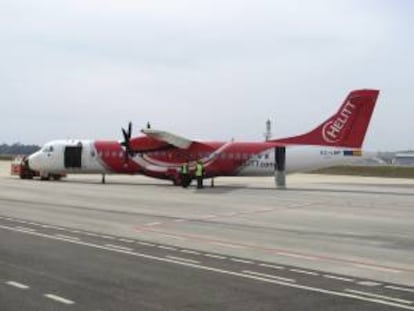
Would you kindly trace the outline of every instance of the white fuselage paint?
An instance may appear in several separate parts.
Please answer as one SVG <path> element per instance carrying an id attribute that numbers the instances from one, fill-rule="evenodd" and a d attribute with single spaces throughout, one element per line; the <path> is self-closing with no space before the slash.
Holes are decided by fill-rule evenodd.
<path id="1" fill-rule="evenodd" d="M 43 173 L 105 173 L 106 169 L 99 159 L 99 156 L 94 146 L 94 142 L 91 140 L 59 140 L 50 142 L 44 145 L 42 149 L 33 154 L 29 158 L 29 163 L 31 168 L 38 171 L 42 174 Z M 77 146 L 80 144 L 82 147 L 81 162 L 82 164 L 80 168 L 65 168 L 64 161 L 65 148 Z"/>
<path id="2" fill-rule="evenodd" d="M 286 164 L 285 162 L 286 173 L 305 172 L 338 165 L 350 164 L 359 160 L 363 157 L 359 156 L 344 156 L 344 148 L 325 147 L 305 146 L 292 146 L 286 148 Z M 275 156 L 274 149 L 272 148 L 254 156 L 246 162 L 239 172 L 238 176 L 270 176 L 274 174 Z M 368 156 L 364 153 L 364 157 Z"/>

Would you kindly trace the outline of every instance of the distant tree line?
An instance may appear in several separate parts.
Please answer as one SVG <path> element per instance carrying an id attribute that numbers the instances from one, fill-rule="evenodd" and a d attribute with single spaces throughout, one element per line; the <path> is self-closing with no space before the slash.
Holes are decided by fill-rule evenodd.
<path id="1" fill-rule="evenodd" d="M 33 153 L 40 149 L 40 146 L 36 145 L 26 145 L 19 143 L 15 143 L 11 145 L 9 145 L 4 143 L 0 145 L 0 155 L 16 155 L 20 154 L 24 155 L 28 155 Z"/>

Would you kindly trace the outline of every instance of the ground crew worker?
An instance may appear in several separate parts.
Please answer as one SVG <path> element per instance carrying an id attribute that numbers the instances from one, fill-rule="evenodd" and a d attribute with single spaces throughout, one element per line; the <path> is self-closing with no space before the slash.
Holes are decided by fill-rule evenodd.
<path id="1" fill-rule="evenodd" d="M 195 175 L 197 180 L 197 188 L 199 189 L 203 188 L 203 178 L 205 171 L 204 173 L 204 168 L 203 163 L 199 160 L 196 165 Z"/>
<path id="2" fill-rule="evenodd" d="M 182 166 L 181 167 L 181 172 L 180 170 L 181 178 L 181 184 L 183 188 L 187 188 L 189 184 L 189 164 L 187 161 L 185 164 L 184 162 Z"/>

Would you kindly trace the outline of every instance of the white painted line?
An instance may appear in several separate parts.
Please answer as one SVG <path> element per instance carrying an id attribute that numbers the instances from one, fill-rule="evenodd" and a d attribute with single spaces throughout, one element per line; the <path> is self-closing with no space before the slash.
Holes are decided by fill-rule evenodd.
<path id="1" fill-rule="evenodd" d="M 58 227 L 52 226 L 50 227 L 56 230 L 62 231 L 66 231 L 66 229 L 61 227 Z"/>
<path id="2" fill-rule="evenodd" d="M 27 231 L 33 232 L 36 230 L 31 228 L 20 226 L 16 226 L 15 228 L 18 230 Z"/>
<path id="3" fill-rule="evenodd" d="M 260 265 L 259 263 L 259 266 L 269 268 L 280 270 L 284 270 L 285 268 L 286 267 L 276 265 L 268 264 L 261 263 Z"/>
<path id="4" fill-rule="evenodd" d="M 414 307 L 392 302 L 343 292 L 304 285 L 273 279 L 266 278 L 243 273 L 216 268 L 199 264 L 194 264 L 185 262 L 147 254 L 135 252 L 131 252 L 107 247 L 89 242 L 65 240 L 52 235 L 36 232 L 28 232 L 20 231 L 15 228 L 10 226 L 0 225 L 0 228 L 3 229 L 48 239 L 65 241 L 66 243 L 70 243 L 86 247 L 110 251 L 132 256 L 149 259 L 161 262 L 163 262 L 185 266 L 191 268 L 223 274 L 267 283 L 314 292 L 320 293 L 333 296 L 341 297 L 390 306 L 396 307 L 402 309 L 414 311 Z"/>
<path id="5" fill-rule="evenodd" d="M 75 303 L 74 301 L 69 300 L 62 297 L 51 294 L 46 294 L 44 295 L 45 297 L 50 299 L 64 304 L 71 305 Z"/>
<path id="6" fill-rule="evenodd" d="M 33 222 L 27 222 L 28 225 L 35 225 L 36 226 L 40 225 L 40 224 Z"/>
<path id="7" fill-rule="evenodd" d="M 382 283 L 371 281 L 361 281 L 356 283 L 359 285 L 373 287 L 382 285 Z"/>
<path id="8" fill-rule="evenodd" d="M 178 219 L 174 220 L 174 222 L 183 222 L 187 220 L 185 219 Z"/>
<path id="9" fill-rule="evenodd" d="M 115 238 L 111 236 L 103 235 L 98 236 L 105 239 L 107 239 L 114 240 Z"/>
<path id="10" fill-rule="evenodd" d="M 326 275 L 323 275 L 324 278 L 333 279 L 346 282 L 354 282 L 355 280 L 351 278 L 342 277 L 338 276 L 325 274 Z"/>
<path id="11" fill-rule="evenodd" d="M 27 289 L 30 287 L 28 286 L 27 285 L 12 281 L 9 281 L 5 283 L 5 284 L 21 289 Z"/>
<path id="12" fill-rule="evenodd" d="M 133 249 L 131 248 L 126 247 L 118 245 L 110 244 L 105 244 L 106 248 L 107 247 L 123 250 L 128 251 L 133 251 Z"/>
<path id="13" fill-rule="evenodd" d="M 230 258 L 231 261 L 239 263 L 249 264 L 253 264 L 253 262 L 249 260 L 245 260 L 236 258 Z"/>
<path id="14" fill-rule="evenodd" d="M 50 226 L 48 225 L 41 225 L 42 228 L 50 228 Z"/>
<path id="15" fill-rule="evenodd" d="M 401 291 L 414 293 L 414 289 L 407 288 L 403 287 L 388 285 L 384 287 L 389 289 Z"/>
<path id="16" fill-rule="evenodd" d="M 139 244 L 145 246 L 154 247 L 155 245 L 155 244 L 144 242 L 136 242 Z"/>
<path id="17" fill-rule="evenodd" d="M 319 260 L 316 258 L 311 256 L 295 254 L 292 253 L 280 252 L 275 253 L 278 255 L 290 257 L 302 259 L 313 260 Z"/>
<path id="18" fill-rule="evenodd" d="M 71 230 L 70 232 L 73 233 L 78 234 L 81 232 L 77 230 Z"/>
<path id="19" fill-rule="evenodd" d="M 199 264 L 200 262 L 198 261 L 185 258 L 173 256 L 168 255 L 165 257 L 171 259 L 175 260 L 182 261 L 189 263 Z"/>
<path id="20" fill-rule="evenodd" d="M 162 245 L 161 245 L 156 246 L 161 249 L 168 250 L 177 251 L 177 250 L 176 248 Z"/>
<path id="21" fill-rule="evenodd" d="M 281 277 L 279 276 L 268 274 L 256 272 L 255 271 L 243 270 L 242 272 L 262 277 L 267 278 L 273 279 L 285 282 L 292 282 L 292 283 L 296 282 L 294 279 Z"/>
<path id="22" fill-rule="evenodd" d="M 145 226 L 155 226 L 163 224 L 160 222 L 153 222 L 145 224 Z"/>
<path id="23" fill-rule="evenodd" d="M 412 304 L 413 302 L 408 300 L 397 298 L 387 296 L 366 292 L 350 289 L 345 289 L 345 291 L 355 294 L 357 294 L 365 296 L 377 298 L 389 300 L 394 302 L 408 304 Z"/>
<path id="24" fill-rule="evenodd" d="M 227 258 L 228 257 L 212 254 L 206 253 L 208 254 L 204 254 L 205 257 L 208 257 L 217 259 L 221 259 L 223 260 Z"/>
<path id="25" fill-rule="evenodd" d="M 82 232 L 83 235 L 91 236 L 95 237 L 99 237 L 101 235 L 90 232 Z"/>
<path id="26" fill-rule="evenodd" d="M 224 243 L 218 242 L 211 242 L 211 244 L 217 245 L 219 246 L 231 248 L 238 249 L 243 249 L 246 247 L 237 245 Z"/>
<path id="27" fill-rule="evenodd" d="M 298 269 L 289 269 L 290 271 L 301 274 L 310 275 L 317 276 L 320 274 L 312 271 L 310 271 Z"/>
<path id="28" fill-rule="evenodd" d="M 401 273 L 403 271 L 399 270 L 390 268 L 374 266 L 362 264 L 352 264 L 355 266 L 361 268 L 367 269 L 380 271 L 385 272 L 397 273 Z"/>
<path id="29" fill-rule="evenodd" d="M 117 239 L 122 242 L 129 243 L 133 243 L 134 241 L 134 240 L 122 238 Z"/>
<path id="30" fill-rule="evenodd" d="M 183 249 L 179 251 L 183 252 L 181 253 L 186 253 L 196 255 L 200 255 L 200 253 L 196 251 L 184 249 Z"/>
<path id="31" fill-rule="evenodd" d="M 55 234 L 55 236 L 60 237 L 65 239 L 76 240 L 81 240 L 77 237 L 71 236 L 60 234 Z"/>

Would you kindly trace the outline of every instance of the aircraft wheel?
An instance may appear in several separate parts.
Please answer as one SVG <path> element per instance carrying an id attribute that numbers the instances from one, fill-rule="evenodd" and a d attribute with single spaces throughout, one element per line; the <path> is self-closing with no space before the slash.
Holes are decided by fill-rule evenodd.
<path id="1" fill-rule="evenodd" d="M 43 175 L 39 178 L 43 181 L 47 181 L 51 179 L 49 178 L 52 177 L 48 174 L 44 175 Z"/>
<path id="2" fill-rule="evenodd" d="M 61 179 L 61 175 L 57 174 L 53 174 L 52 177 L 52 179 L 56 181 L 60 181 Z"/>

